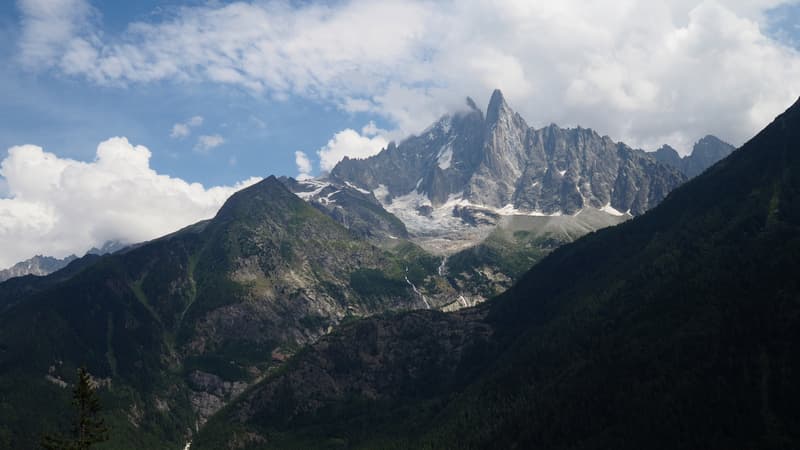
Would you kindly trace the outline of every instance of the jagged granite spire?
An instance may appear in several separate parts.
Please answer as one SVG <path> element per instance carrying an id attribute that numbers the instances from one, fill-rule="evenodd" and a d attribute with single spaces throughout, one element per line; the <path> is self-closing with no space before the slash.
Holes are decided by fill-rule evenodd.
<path id="1" fill-rule="evenodd" d="M 610 212 L 640 214 L 663 199 L 669 191 L 684 181 L 686 177 L 673 167 L 659 163 L 645 153 L 614 142 L 609 137 L 602 137 L 590 129 L 562 129 L 554 125 L 537 130 L 531 127 L 511 107 L 500 90 L 494 90 L 484 116 L 471 99 L 467 99 L 468 112 L 444 116 L 418 136 L 411 136 L 396 146 L 367 159 L 342 161 L 331 171 L 331 180 L 342 182 L 346 181 L 373 192 L 386 205 L 399 197 L 410 196 L 418 203 L 424 200 L 435 208 L 452 199 L 461 199 L 471 204 L 489 208 L 504 208 L 508 206 L 527 212 L 546 214 L 574 214 L 586 207 L 604 208 Z"/>
<path id="2" fill-rule="evenodd" d="M 492 95 L 487 110 L 485 122 L 485 133 L 483 147 L 483 160 L 472 177 L 465 193 L 472 202 L 500 207 L 511 204 L 517 181 L 524 171 L 526 163 L 526 136 L 530 128 L 522 117 L 513 111 L 506 102 L 501 91 L 497 88 Z"/>
<path id="3" fill-rule="evenodd" d="M 501 90 L 495 89 L 493 92 L 488 105 L 486 115 L 486 119 L 487 125 L 492 125 L 496 123 L 503 114 L 513 113 L 506 102 Z"/>

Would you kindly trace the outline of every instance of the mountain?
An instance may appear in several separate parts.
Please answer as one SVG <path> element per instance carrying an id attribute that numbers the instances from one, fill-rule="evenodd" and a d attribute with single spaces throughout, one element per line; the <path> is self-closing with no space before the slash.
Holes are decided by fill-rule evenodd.
<path id="1" fill-rule="evenodd" d="M 615 142 L 588 129 L 562 129 L 554 125 L 538 130 L 529 127 L 521 116 L 512 110 L 499 90 L 494 92 L 484 115 L 468 97 L 465 110 L 444 116 L 418 136 L 411 136 L 398 144 L 392 143 L 377 155 L 362 160 L 344 159 L 324 178 L 308 180 L 283 179 L 289 189 L 346 227 L 380 246 L 390 246 L 399 239 L 408 239 L 433 254 L 442 255 L 441 272 L 464 299 L 451 307 L 475 304 L 507 289 L 521 274 L 551 250 L 586 233 L 617 224 L 657 204 L 668 192 L 686 179 L 679 170 L 655 160 L 651 155 Z"/>
<path id="2" fill-rule="evenodd" d="M 799 379 L 800 280 L 800 100 L 744 146 L 670 194 L 658 207 L 621 225 L 597 231 L 551 252 L 506 293 L 477 307 L 448 314 L 432 311 L 385 315 L 347 324 L 295 356 L 281 372 L 267 377 L 211 421 L 194 442 L 192 448 L 554 448 L 588 449 L 605 448 L 797 448 L 800 444 Z"/>
<path id="3" fill-rule="evenodd" d="M 61 259 L 47 256 L 37 255 L 29 259 L 20 262 L 9 268 L 0 271 L 0 283 L 11 278 L 27 275 L 35 275 L 39 276 L 46 275 L 61 269 L 71 262 L 78 258 L 74 254 Z"/>
<path id="4" fill-rule="evenodd" d="M 691 154 L 682 158 L 676 150 L 666 144 L 651 154 L 655 159 L 663 163 L 678 169 L 688 178 L 693 178 L 706 170 L 718 161 L 728 156 L 735 149 L 731 145 L 711 135 L 707 135 L 698 141 L 694 146 Z"/>
<path id="5" fill-rule="evenodd" d="M 504 291 L 526 270 L 553 249 L 584 234 L 619 223 L 657 204 L 668 192 L 686 179 L 679 169 L 657 161 L 652 155 L 613 141 L 588 129 L 561 129 L 554 124 L 539 130 L 530 127 L 508 104 L 499 89 L 493 93 L 485 114 L 468 97 L 465 110 L 444 116 L 418 136 L 412 136 L 397 144 L 393 143 L 373 157 L 360 160 L 346 159 L 338 163 L 327 177 L 311 180 L 284 180 L 289 189 L 352 230 L 380 245 L 390 245 L 397 237 L 406 238 L 430 252 L 442 256 L 441 272 L 464 298 L 458 305 L 474 304 Z"/>
<path id="6" fill-rule="evenodd" d="M 620 223 L 656 204 L 672 189 L 685 180 L 684 167 L 695 167 L 698 158 L 706 165 L 721 159 L 726 153 L 712 150 L 728 145 L 709 137 L 698 142 L 696 154 L 683 160 L 672 150 L 675 162 L 667 158 L 666 148 L 652 154 L 616 143 L 588 129 L 562 129 L 554 125 L 538 130 L 529 127 L 521 116 L 512 110 L 499 90 L 494 92 L 484 115 L 468 97 L 465 111 L 444 116 L 422 133 L 391 145 L 375 156 L 361 160 L 344 159 L 325 178 L 300 180 L 282 179 L 287 188 L 351 230 L 381 246 L 390 246 L 399 239 L 408 239 L 429 252 L 442 256 L 441 272 L 464 299 L 446 309 L 478 303 L 509 288 L 520 275 L 550 251 L 589 232 Z"/>
<path id="7" fill-rule="evenodd" d="M 379 245 L 392 243 L 409 238 L 405 224 L 395 216 L 384 209 L 372 193 L 347 184 L 337 185 L 328 182 L 313 180 L 298 181 L 292 178 L 282 177 L 281 182 L 291 191 L 360 237 L 367 239 Z"/>
<path id="8" fill-rule="evenodd" d="M 58 405 L 69 406 L 68 384 L 74 382 L 76 367 L 85 363 L 98 384 L 113 435 L 113 448 L 177 448 L 216 411 L 278 366 L 304 345 L 313 342 L 343 321 L 391 310 L 438 308 L 457 301 L 457 293 L 438 272 L 439 260 L 408 241 L 397 242 L 392 248 L 382 248 L 346 228 L 315 207 L 291 193 L 279 179 L 270 177 L 229 197 L 215 217 L 156 240 L 105 256 L 87 255 L 48 277 L 19 277 L 0 285 L 0 448 L 33 448 L 40 434 L 59 426 Z"/>
<path id="9" fill-rule="evenodd" d="M 29 259 L 18 263 L 8 269 L 0 270 L 0 282 L 13 278 L 28 275 L 44 276 L 62 269 L 72 262 L 78 259 L 76 255 L 70 255 L 64 258 L 56 258 L 48 256 L 37 255 Z M 120 250 L 127 246 L 117 241 L 108 241 L 100 248 L 93 247 L 86 254 L 102 255 Z"/>
<path id="10" fill-rule="evenodd" d="M 102 255 L 114 253 L 118 251 L 122 250 L 128 247 L 128 244 L 114 240 L 110 241 L 106 241 L 100 248 L 92 247 L 88 252 L 87 250 L 87 254 Z"/>
<path id="11" fill-rule="evenodd" d="M 485 115 L 468 99 L 468 111 L 445 116 L 418 136 L 413 136 L 396 145 L 391 144 L 379 154 L 362 160 L 345 159 L 332 169 L 329 179 L 341 183 L 348 183 L 371 192 L 384 204 L 402 203 L 414 200 L 418 207 L 468 206 L 533 215 L 572 215 L 587 207 L 640 214 L 659 202 L 671 190 L 685 180 L 684 176 L 673 168 L 655 161 L 642 152 L 600 136 L 591 129 L 562 129 L 554 125 L 536 130 L 527 125 L 524 119 L 510 108 L 500 91 L 496 89 L 492 96 Z"/>

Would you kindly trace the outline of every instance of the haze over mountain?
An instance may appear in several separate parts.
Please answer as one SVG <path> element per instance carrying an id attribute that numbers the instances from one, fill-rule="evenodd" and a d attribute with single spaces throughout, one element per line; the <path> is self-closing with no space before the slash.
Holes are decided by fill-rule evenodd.
<path id="1" fill-rule="evenodd" d="M 752 140 L 698 177 L 678 188 L 656 208 L 619 226 L 606 228 L 553 251 L 506 293 L 478 307 L 447 315 L 429 311 L 375 317 L 342 327 L 297 356 L 286 370 L 268 377 L 213 420 L 193 443 L 193 448 L 672 448 L 793 448 L 800 444 L 799 390 L 793 380 L 800 376 L 800 360 L 795 349 L 800 345 L 800 287 L 797 276 L 800 263 L 800 99 Z"/>

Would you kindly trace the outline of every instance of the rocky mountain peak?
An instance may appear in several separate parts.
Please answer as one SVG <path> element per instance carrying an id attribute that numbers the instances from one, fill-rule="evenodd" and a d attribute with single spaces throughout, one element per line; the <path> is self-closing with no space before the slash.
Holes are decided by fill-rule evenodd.
<path id="1" fill-rule="evenodd" d="M 717 155 L 727 156 L 730 151 L 732 146 L 712 135 L 706 135 L 695 144 L 693 148 L 692 155 L 696 157 L 714 157 Z"/>
<path id="2" fill-rule="evenodd" d="M 283 217 L 290 211 L 300 207 L 306 207 L 305 203 L 289 191 L 277 177 L 270 176 L 259 182 L 241 190 L 232 195 L 222 206 L 215 217 L 215 222 L 225 222 L 231 220 L 249 220 L 265 215 L 270 215 L 274 217 Z"/>
<path id="3" fill-rule="evenodd" d="M 676 150 L 666 144 L 651 154 L 658 161 L 680 170 L 687 178 L 692 178 L 700 174 L 713 164 L 729 155 L 734 150 L 733 146 L 712 135 L 706 135 L 697 142 L 693 147 L 692 153 L 687 156 L 681 157 Z"/>
<path id="4" fill-rule="evenodd" d="M 444 230 L 444 221 L 464 216 L 464 209 L 482 210 L 497 215 L 538 215 L 545 216 L 574 215 L 586 208 L 598 209 L 617 216 L 641 214 L 664 198 L 666 194 L 693 174 L 698 173 L 727 154 L 733 147 L 720 144 L 721 151 L 702 161 L 691 160 L 691 169 L 683 167 L 688 163 L 671 148 L 660 150 L 662 156 L 669 155 L 669 161 L 663 161 L 656 155 L 648 155 L 586 128 L 564 129 L 554 124 L 541 129 L 532 128 L 510 106 L 500 89 L 493 91 L 484 117 L 472 99 L 465 100 L 470 112 L 446 115 L 420 134 L 408 138 L 374 156 L 361 160 L 343 160 L 331 172 L 331 181 L 342 185 L 348 183 L 373 194 L 384 207 L 405 222 L 413 235 L 424 228 L 431 232 Z"/>
<path id="5" fill-rule="evenodd" d="M 653 153 L 653 156 L 658 160 L 662 162 L 673 166 L 674 167 L 680 168 L 681 164 L 681 157 L 679 153 L 674 148 L 670 146 L 665 144 Z"/>
<path id="6" fill-rule="evenodd" d="M 495 89 L 491 97 L 487 108 L 486 119 L 487 126 L 490 126 L 498 122 L 502 116 L 509 114 L 513 114 L 513 112 L 507 103 L 502 93 L 499 89 Z"/>

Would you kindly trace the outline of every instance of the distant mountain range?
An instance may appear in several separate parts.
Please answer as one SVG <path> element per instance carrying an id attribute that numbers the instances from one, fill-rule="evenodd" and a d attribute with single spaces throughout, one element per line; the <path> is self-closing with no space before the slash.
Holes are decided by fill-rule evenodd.
<path id="1" fill-rule="evenodd" d="M 78 258 L 77 256 L 71 255 L 62 259 L 40 255 L 36 255 L 30 259 L 20 262 L 9 268 L 0 271 L 0 282 L 5 281 L 11 278 L 27 275 L 34 275 L 41 276 L 46 275 L 61 269 L 71 262 Z"/>
<path id="2" fill-rule="evenodd" d="M 59 270 L 65 267 L 71 262 L 78 258 L 74 255 L 70 255 L 64 258 L 56 258 L 48 256 L 36 255 L 30 259 L 20 262 L 9 268 L 0 271 L 0 283 L 11 278 L 29 275 L 44 276 Z M 125 245 L 116 241 L 108 241 L 99 249 L 94 247 L 87 252 L 87 254 L 103 255 L 108 253 L 112 253 L 125 247 Z"/>

